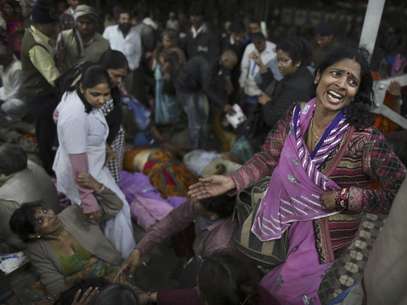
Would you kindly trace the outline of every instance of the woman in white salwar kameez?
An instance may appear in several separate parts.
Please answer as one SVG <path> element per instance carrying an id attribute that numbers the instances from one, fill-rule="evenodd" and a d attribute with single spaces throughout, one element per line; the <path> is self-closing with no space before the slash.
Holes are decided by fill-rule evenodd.
<path id="1" fill-rule="evenodd" d="M 135 246 L 129 206 L 124 195 L 114 180 L 106 165 L 107 158 L 106 149 L 106 141 L 109 131 L 107 122 L 100 108 L 111 99 L 111 86 L 108 74 L 102 67 L 93 64 L 83 72 L 79 85 L 69 89 L 63 96 L 54 114 L 57 127 L 59 146 L 53 166 L 57 180 L 57 188 L 59 192 L 63 193 L 74 203 L 80 205 L 85 216 L 92 222 L 99 222 L 103 217 L 103 211 L 97 202 L 91 190 L 79 187 L 74 178 L 81 172 L 88 172 L 98 181 L 114 192 L 123 201 L 123 207 L 116 217 L 102 224 L 106 236 L 125 259 Z"/>

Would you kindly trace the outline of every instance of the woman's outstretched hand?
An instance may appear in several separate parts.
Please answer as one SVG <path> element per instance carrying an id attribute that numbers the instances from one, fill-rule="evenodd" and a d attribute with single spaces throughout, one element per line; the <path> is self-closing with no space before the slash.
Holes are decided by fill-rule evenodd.
<path id="1" fill-rule="evenodd" d="M 188 195 L 191 199 L 198 200 L 211 197 L 217 196 L 225 193 L 235 188 L 236 186 L 232 178 L 228 176 L 220 175 L 215 175 L 203 178 L 200 178 L 198 182 L 194 184 L 189 187 Z"/>

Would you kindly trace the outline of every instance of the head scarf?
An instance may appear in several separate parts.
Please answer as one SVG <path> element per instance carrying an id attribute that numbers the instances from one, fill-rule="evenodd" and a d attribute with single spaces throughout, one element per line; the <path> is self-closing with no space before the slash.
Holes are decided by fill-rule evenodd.
<path id="1" fill-rule="evenodd" d="M 75 10 L 74 13 L 74 18 L 76 22 L 77 20 L 77 19 L 83 16 L 87 16 L 90 17 L 93 21 L 97 22 L 98 18 L 98 15 L 95 9 L 87 5 L 78 5 Z"/>

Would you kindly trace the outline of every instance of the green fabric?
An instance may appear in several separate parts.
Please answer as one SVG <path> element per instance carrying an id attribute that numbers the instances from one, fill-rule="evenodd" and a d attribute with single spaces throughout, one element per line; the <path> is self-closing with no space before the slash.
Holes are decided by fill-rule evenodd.
<path id="1" fill-rule="evenodd" d="M 57 258 L 59 259 L 62 270 L 65 276 L 69 276 L 74 275 L 81 272 L 81 278 L 105 277 L 111 274 L 118 269 L 106 263 L 99 259 L 97 259 L 88 251 L 78 244 L 78 245 L 75 249 L 75 254 L 70 256 L 65 255 L 57 253 Z M 96 262 L 92 261 L 92 258 L 97 260 Z"/>
<path id="2" fill-rule="evenodd" d="M 42 46 L 46 51 L 46 47 L 36 42 L 31 32 L 26 28 L 22 41 L 21 53 L 22 71 L 22 80 L 20 90 L 22 97 L 29 97 L 41 95 L 47 95 L 51 93 L 55 90 L 47 81 L 36 68 L 33 64 L 30 59 L 29 52 L 34 46 Z"/>

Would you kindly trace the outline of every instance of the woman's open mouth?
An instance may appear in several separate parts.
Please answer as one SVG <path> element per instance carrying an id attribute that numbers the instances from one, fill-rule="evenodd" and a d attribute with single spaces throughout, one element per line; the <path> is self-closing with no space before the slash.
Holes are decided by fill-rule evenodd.
<path id="1" fill-rule="evenodd" d="M 327 93 L 328 98 L 328 102 L 329 102 L 333 104 L 338 104 L 342 103 L 343 100 L 345 96 L 333 90 L 328 90 Z"/>

